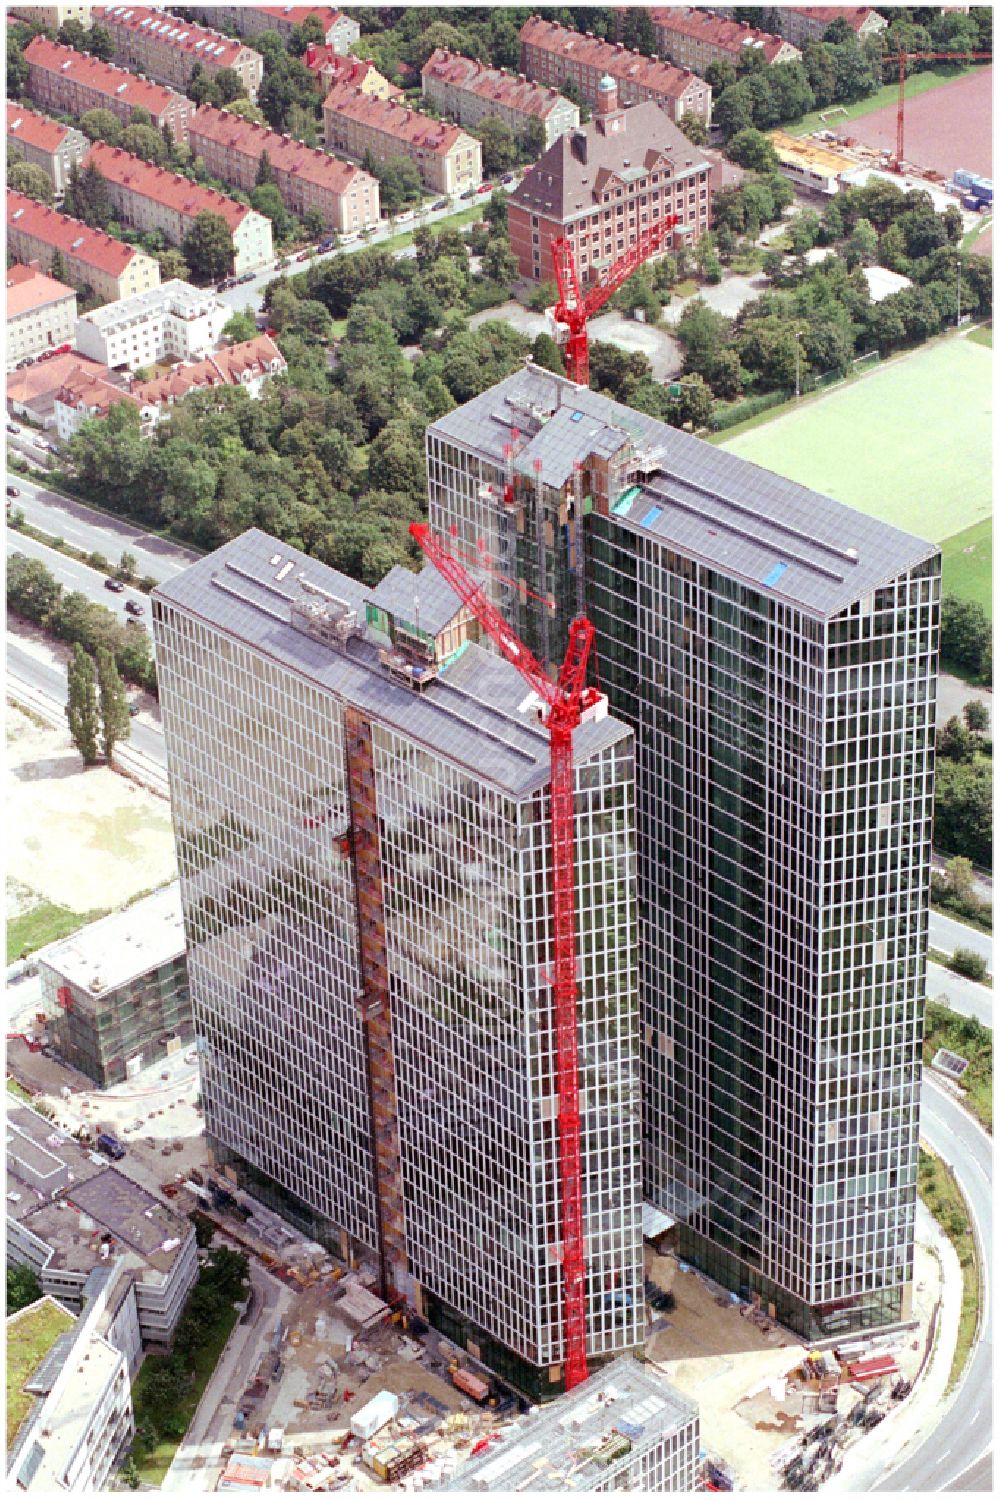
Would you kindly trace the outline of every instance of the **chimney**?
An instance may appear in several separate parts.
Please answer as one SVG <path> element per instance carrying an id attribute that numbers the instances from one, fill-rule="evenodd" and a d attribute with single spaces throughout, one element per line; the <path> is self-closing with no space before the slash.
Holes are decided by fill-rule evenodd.
<path id="1" fill-rule="evenodd" d="M 581 130 L 574 130 L 571 134 L 571 149 L 575 157 L 582 163 L 586 164 L 587 160 L 587 136 L 585 131 Z"/>

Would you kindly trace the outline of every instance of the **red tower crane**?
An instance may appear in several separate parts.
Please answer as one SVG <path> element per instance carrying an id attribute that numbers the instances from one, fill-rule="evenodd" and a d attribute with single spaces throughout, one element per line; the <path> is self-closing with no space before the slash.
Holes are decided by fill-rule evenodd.
<path id="1" fill-rule="evenodd" d="M 906 52 L 900 51 L 898 55 L 899 76 L 899 86 L 897 112 L 896 153 L 891 165 L 895 171 L 901 172 L 904 153 L 904 112 L 905 66 L 907 61 L 927 61 L 936 60 L 955 61 L 992 60 L 992 53 L 985 51 L 962 52 L 950 51 Z"/>
<path id="2" fill-rule="evenodd" d="M 567 1391 L 587 1378 L 585 1290 L 579 1108 L 575 899 L 575 835 L 572 736 L 585 711 L 600 701 L 600 692 L 586 686 L 587 663 L 595 632 L 592 624 L 582 614 L 571 622 L 566 652 L 557 683 L 553 681 L 463 567 L 424 523 L 412 523 L 409 530 L 425 554 L 482 625 L 507 661 L 513 664 L 547 707 L 544 721 L 550 738 L 551 818 L 553 889 L 553 991 L 558 1091 L 558 1124 L 563 1246 L 565 1352 L 565 1386 Z"/>
<path id="3" fill-rule="evenodd" d="M 587 320 L 599 311 L 635 270 L 661 247 L 669 232 L 680 222 L 677 215 L 668 215 L 642 231 L 633 245 L 616 261 L 604 270 L 585 296 L 581 292 L 572 248 L 565 236 L 554 240 L 551 246 L 555 275 L 560 298 L 553 311 L 554 320 L 568 328 L 564 357 L 567 377 L 583 386 L 589 385 L 589 352 Z"/>

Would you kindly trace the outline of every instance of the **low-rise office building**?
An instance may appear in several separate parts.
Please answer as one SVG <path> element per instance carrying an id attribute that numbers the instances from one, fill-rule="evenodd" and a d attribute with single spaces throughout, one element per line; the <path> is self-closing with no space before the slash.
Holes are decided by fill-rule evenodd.
<path id="1" fill-rule="evenodd" d="M 231 112 L 206 105 L 199 109 L 191 124 L 191 151 L 203 158 L 209 173 L 248 193 L 256 186 L 261 157 L 266 153 L 275 187 L 289 211 L 301 218 L 312 208 L 321 214 L 326 227 L 339 233 L 354 232 L 377 223 L 380 215 L 379 184 L 373 176 L 358 167 Z"/>
<path id="2" fill-rule="evenodd" d="M 737 66 L 750 48 L 761 55 L 767 64 L 796 61 L 801 58 L 801 51 L 783 36 L 745 24 L 738 16 L 731 20 L 706 10 L 688 6 L 666 6 L 650 12 L 659 55 L 678 66 L 703 74 L 709 63 L 724 61 Z"/>
<path id="3" fill-rule="evenodd" d="M 232 312 L 214 293 L 175 279 L 147 292 L 105 306 L 81 317 L 76 330 L 77 347 L 83 353 L 107 366 L 135 368 L 155 364 L 163 360 L 188 360 L 200 358 L 216 348 Z"/>
<path id="4" fill-rule="evenodd" d="M 90 141 L 81 131 L 8 101 L 7 106 L 7 152 L 9 161 L 20 159 L 45 171 L 51 180 L 57 197 L 63 195 L 73 165 L 81 161 L 89 149 Z"/>
<path id="5" fill-rule="evenodd" d="M 189 1290 L 198 1276 L 194 1230 L 186 1219 L 113 1167 L 86 1144 L 66 1135 L 28 1106 L 15 1105 L 7 1112 L 7 1260 L 32 1267 L 45 1291 L 73 1312 L 81 1311 L 88 1296 L 87 1285 L 92 1273 L 110 1260 L 121 1259 L 133 1282 L 137 1324 L 144 1344 L 161 1346 L 170 1343 Z"/>
<path id="6" fill-rule="evenodd" d="M 39 33 L 24 50 L 29 69 L 27 91 L 30 98 L 44 108 L 55 113 L 79 116 L 95 108 L 107 109 L 127 125 L 138 107 L 146 110 L 157 130 L 169 129 L 174 142 L 186 142 L 187 122 L 195 107 L 192 101 L 173 89 L 56 42 Z"/>
<path id="7" fill-rule="evenodd" d="M 75 337 L 77 299 L 75 290 L 45 275 L 36 265 L 14 265 L 6 271 L 6 359 L 10 366 L 23 359 L 72 342 Z"/>
<path id="8" fill-rule="evenodd" d="M 324 98 L 336 84 L 348 84 L 374 97 L 386 99 L 400 96 L 403 91 L 388 81 L 369 60 L 357 58 L 337 52 L 332 45 L 319 46 L 310 43 L 301 61 L 312 73 L 316 89 Z"/>
<path id="9" fill-rule="evenodd" d="M 286 42 L 298 28 L 311 19 L 318 20 L 323 30 L 323 42 L 339 53 L 346 54 L 351 45 L 360 38 L 360 27 L 357 21 L 339 10 L 327 7 L 230 5 L 197 8 L 211 24 L 222 26 L 242 36 L 256 36 L 268 31 L 274 31 Z"/>
<path id="10" fill-rule="evenodd" d="M 233 273 L 238 275 L 271 262 L 274 257 L 270 219 L 214 190 L 99 141 L 93 145 L 84 163 L 97 168 L 105 179 L 111 205 L 125 224 L 143 231 L 160 230 L 171 244 L 180 245 L 191 229 L 199 213 L 208 212 L 224 219 L 233 239 Z"/>
<path id="11" fill-rule="evenodd" d="M 461 55 L 438 47 L 424 66 L 421 77 L 424 97 L 430 99 L 445 116 L 468 128 L 474 127 L 486 118 L 497 118 L 503 121 L 516 137 L 524 137 L 536 123 L 541 128 L 544 147 L 548 147 L 562 134 L 579 124 L 579 108 L 554 88 L 540 85 L 499 68 L 493 68 Z"/>
<path id="12" fill-rule="evenodd" d="M 194 1039 L 179 888 L 175 882 L 120 912 L 114 913 L 41 950 L 37 957 L 48 1032 L 62 1058 L 103 1088 L 119 1083 L 152 1063 L 175 1052 Z"/>
<path id="13" fill-rule="evenodd" d="M 557 1407 L 536 1412 L 518 1421 L 502 1442 L 480 1458 L 460 1467 L 443 1489 L 447 1491 L 558 1492 L 691 1492 L 696 1490 L 700 1433 L 698 1406 L 681 1395 L 648 1366 L 629 1356 L 622 1356 L 573 1390 Z"/>
<path id="14" fill-rule="evenodd" d="M 26 264 L 36 260 L 47 273 L 51 268 L 53 256 L 59 253 L 67 280 L 77 288 L 87 287 L 106 301 L 113 301 L 159 285 L 159 265 L 153 258 L 100 231 L 8 188 L 7 193 L 7 225 L 8 251 L 16 260 Z"/>
<path id="15" fill-rule="evenodd" d="M 197 64 L 210 79 L 224 69 L 231 70 L 240 78 L 250 99 L 255 101 L 263 73 L 263 61 L 260 55 L 244 44 L 211 29 L 188 22 L 162 9 L 136 5 L 93 8 L 93 19 L 110 32 L 115 50 L 115 60 L 125 67 L 142 71 L 151 78 L 183 91 L 187 86 Z"/>
<path id="16" fill-rule="evenodd" d="M 521 70 L 527 77 L 557 89 L 572 82 L 591 107 L 597 104 L 601 79 L 609 75 L 617 83 L 620 102 L 624 107 L 647 101 L 656 102 L 675 122 L 690 114 L 710 123 L 712 88 L 701 78 L 690 71 L 628 49 L 623 44 L 607 42 L 535 16 L 526 21 L 520 31 Z"/>
<path id="17" fill-rule="evenodd" d="M 323 106 L 327 147 L 360 161 L 369 154 L 378 163 L 405 156 L 415 163 L 427 188 L 450 195 L 476 188 L 482 180 L 482 150 L 480 142 L 459 128 L 433 119 L 394 100 L 378 99 L 349 84 L 339 84 L 329 92 Z"/>
<path id="18" fill-rule="evenodd" d="M 7 1482 L 11 1492 L 25 1491 L 40 1494 L 79 1493 L 105 1490 L 135 1431 L 127 1359 L 109 1338 L 108 1288 L 92 1297 L 82 1315 L 75 1317 L 48 1295 L 6 1319 L 6 1337 L 9 1368 L 19 1372 L 15 1383 L 8 1376 Z"/>
<path id="19" fill-rule="evenodd" d="M 526 174 L 508 201 L 508 222 L 511 245 L 522 276 L 541 282 L 553 277 L 552 242 L 565 236 L 574 250 L 578 274 L 584 284 L 620 257 L 645 229 L 667 215 L 677 214 L 680 222 L 663 246 L 694 244 L 708 229 L 711 211 L 710 161 L 652 101 L 624 110 L 618 106 L 615 82 L 607 77 L 601 90 L 593 121 L 561 137 Z"/>

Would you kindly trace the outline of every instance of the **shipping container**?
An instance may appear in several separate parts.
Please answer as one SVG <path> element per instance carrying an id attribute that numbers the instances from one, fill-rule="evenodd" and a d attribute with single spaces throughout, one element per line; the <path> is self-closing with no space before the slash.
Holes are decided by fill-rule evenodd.
<path id="1" fill-rule="evenodd" d="M 459 1368 L 452 1373 L 452 1380 L 455 1387 L 464 1392 L 480 1404 L 484 1403 L 490 1395 L 490 1387 L 488 1383 L 468 1370 Z"/>
<path id="2" fill-rule="evenodd" d="M 369 1439 L 397 1415 L 399 1408 L 399 1400 L 397 1394 L 387 1391 L 383 1391 L 378 1393 L 360 1410 L 351 1419 L 352 1433 L 365 1440 Z"/>

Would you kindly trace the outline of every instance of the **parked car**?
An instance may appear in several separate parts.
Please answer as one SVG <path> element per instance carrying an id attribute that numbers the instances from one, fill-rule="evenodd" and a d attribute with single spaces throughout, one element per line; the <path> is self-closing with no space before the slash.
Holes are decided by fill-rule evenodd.
<path id="1" fill-rule="evenodd" d="M 323 253 L 332 250 L 335 244 L 335 240 L 332 238 L 328 238 L 321 242 L 318 247 L 318 252 Z"/>
<path id="2" fill-rule="evenodd" d="M 16 424 L 12 422 L 8 422 L 6 425 L 8 432 L 18 436 L 21 432 L 21 428 Z"/>
<path id="3" fill-rule="evenodd" d="M 445 209 L 449 206 L 449 202 L 447 198 L 441 198 L 433 203 L 432 210 L 436 211 Z"/>
<path id="4" fill-rule="evenodd" d="M 137 717 L 141 711 L 141 706 L 136 702 L 133 701 L 129 703 L 128 709 L 129 717 Z"/>
<path id="5" fill-rule="evenodd" d="M 295 259 L 299 262 L 304 262 L 309 260 L 314 257 L 315 252 L 311 247 L 299 254 Z"/>
<path id="6" fill-rule="evenodd" d="M 18 488 L 12 485 L 8 485 L 6 488 L 6 496 L 13 498 L 19 498 L 21 493 Z"/>
<path id="7" fill-rule="evenodd" d="M 126 586 L 122 580 L 111 577 L 106 577 L 104 581 L 104 587 L 110 591 L 118 593 L 123 592 Z"/>
<path id="8" fill-rule="evenodd" d="M 125 612 L 133 616 L 138 616 L 143 614 L 143 606 L 134 600 L 130 599 L 125 603 Z"/>
<path id="9" fill-rule="evenodd" d="M 254 280 L 255 272 L 249 271 L 237 278 L 237 284 L 240 285 L 248 283 Z"/>
<path id="10" fill-rule="evenodd" d="M 512 173 L 505 174 L 501 180 L 504 185 L 508 185 L 513 184 L 516 180 L 516 174 Z"/>
<path id="11" fill-rule="evenodd" d="M 476 190 L 471 187 L 460 193 L 460 199 L 465 200 L 474 197 Z"/>
<path id="12" fill-rule="evenodd" d="M 477 192 L 480 194 L 485 194 L 493 191 L 493 184 L 490 182 L 484 182 L 479 185 Z"/>
<path id="13" fill-rule="evenodd" d="M 97 1132 L 96 1145 L 98 1150 L 114 1160 L 121 1160 L 126 1154 L 126 1149 L 119 1139 L 110 1132 Z"/>

